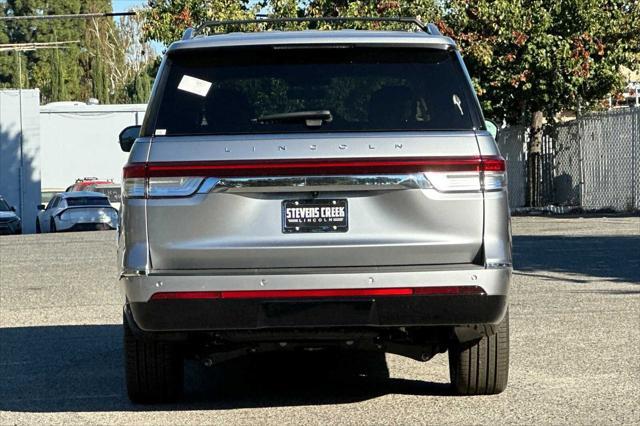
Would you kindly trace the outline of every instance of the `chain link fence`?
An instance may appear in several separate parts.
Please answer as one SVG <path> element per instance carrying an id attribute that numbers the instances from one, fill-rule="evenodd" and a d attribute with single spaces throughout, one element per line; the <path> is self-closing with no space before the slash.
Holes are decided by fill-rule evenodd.
<path id="1" fill-rule="evenodd" d="M 608 209 L 618 211 L 640 211 L 640 108 L 630 108 L 586 115 L 569 122 L 546 127 L 544 131 L 541 159 L 540 183 L 541 201 L 544 206 L 579 207 L 588 210 Z M 513 126 L 503 130 L 497 141 L 502 154 L 506 158 L 509 181 L 509 200 L 512 210 L 526 206 L 527 182 L 527 154 L 528 130 L 524 127 Z"/>
<path id="2" fill-rule="evenodd" d="M 527 133 L 525 127 L 516 126 L 512 126 L 501 130 L 498 135 L 497 141 L 501 155 L 505 158 L 508 178 L 509 203 L 511 209 L 516 209 L 526 205 L 527 172 L 526 174 L 527 160 L 526 155 Z"/>

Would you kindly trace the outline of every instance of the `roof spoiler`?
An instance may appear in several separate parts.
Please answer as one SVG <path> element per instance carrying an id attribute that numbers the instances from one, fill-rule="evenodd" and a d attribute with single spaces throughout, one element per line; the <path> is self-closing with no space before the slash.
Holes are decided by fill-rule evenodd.
<path id="1" fill-rule="evenodd" d="M 205 28 L 225 27 L 250 24 L 270 24 L 293 23 L 324 23 L 347 22 L 381 22 L 388 23 L 392 22 L 410 24 L 418 28 L 419 30 L 432 35 L 442 35 L 434 23 L 424 24 L 418 17 L 298 17 L 296 18 L 265 18 L 238 20 L 230 20 L 206 21 L 196 28 L 187 28 L 183 34 L 182 40 L 188 40 L 200 34 Z"/>

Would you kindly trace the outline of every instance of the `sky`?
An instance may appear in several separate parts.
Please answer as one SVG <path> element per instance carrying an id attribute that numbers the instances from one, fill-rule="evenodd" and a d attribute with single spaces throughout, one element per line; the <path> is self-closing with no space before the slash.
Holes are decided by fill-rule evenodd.
<path id="1" fill-rule="evenodd" d="M 114 12 L 119 12 L 126 11 L 132 8 L 145 6 L 147 2 L 146 0 L 111 0 Z"/>

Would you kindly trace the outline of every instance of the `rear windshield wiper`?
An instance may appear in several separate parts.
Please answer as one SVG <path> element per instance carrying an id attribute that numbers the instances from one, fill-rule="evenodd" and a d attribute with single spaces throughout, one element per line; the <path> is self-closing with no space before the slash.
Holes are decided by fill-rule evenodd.
<path id="1" fill-rule="evenodd" d="M 252 119 L 252 121 L 262 124 L 268 124 L 278 122 L 291 122 L 304 121 L 307 127 L 318 127 L 325 123 L 331 122 L 333 117 L 329 110 L 319 110 L 317 111 L 301 111 L 280 113 L 265 115 Z"/>

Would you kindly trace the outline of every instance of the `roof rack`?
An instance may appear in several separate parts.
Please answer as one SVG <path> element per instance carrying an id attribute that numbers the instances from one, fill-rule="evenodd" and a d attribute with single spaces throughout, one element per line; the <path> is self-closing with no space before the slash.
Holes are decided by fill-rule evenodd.
<path id="1" fill-rule="evenodd" d="M 205 28 L 222 27 L 250 24 L 270 24 L 293 23 L 308 22 L 306 23 L 343 22 L 391 22 L 411 24 L 427 34 L 440 35 L 440 33 L 435 25 L 431 23 L 425 25 L 421 20 L 416 17 L 298 17 L 294 18 L 264 18 L 256 19 L 234 20 L 206 21 L 196 28 L 189 28 L 185 31 L 182 39 L 185 40 L 191 39 L 201 33 Z"/>

